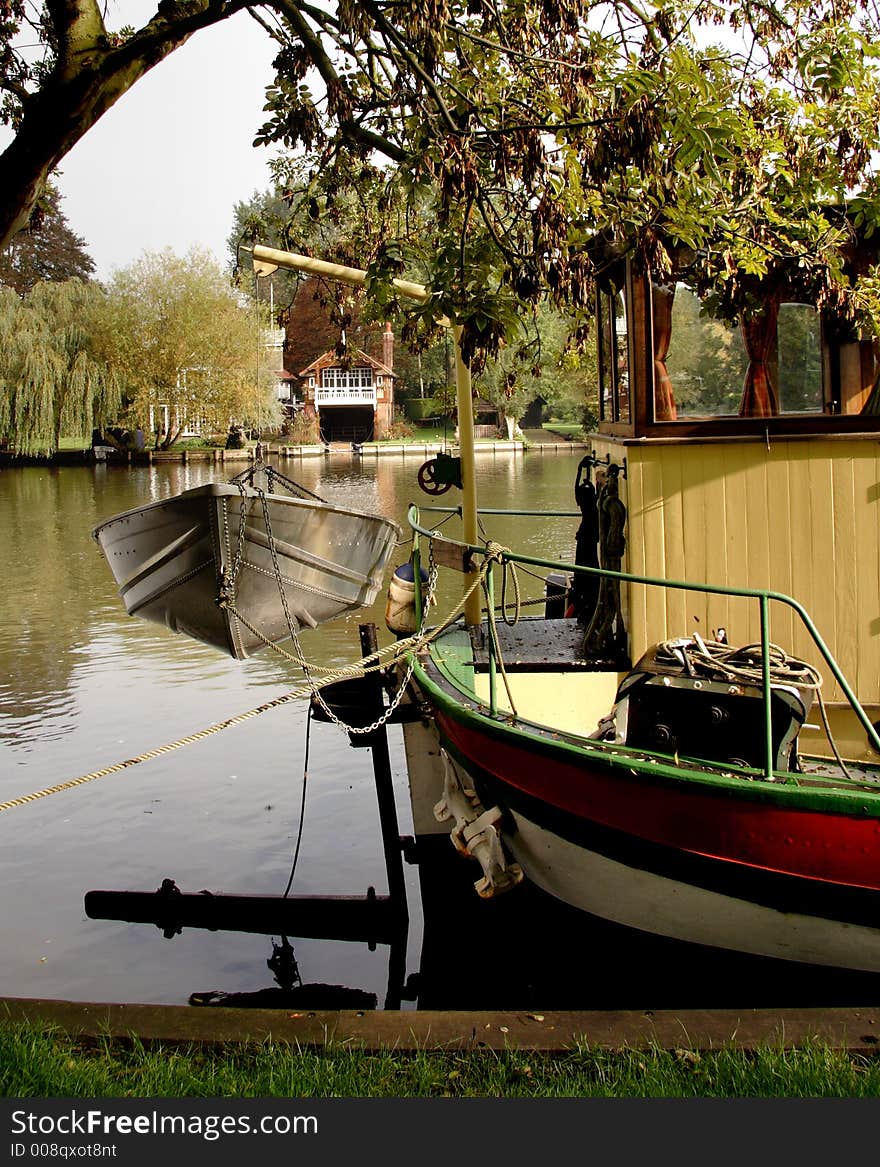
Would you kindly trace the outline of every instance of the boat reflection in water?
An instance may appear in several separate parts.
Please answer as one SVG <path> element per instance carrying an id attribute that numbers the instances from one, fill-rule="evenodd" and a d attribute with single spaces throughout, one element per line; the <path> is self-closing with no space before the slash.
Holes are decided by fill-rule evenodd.
<path id="1" fill-rule="evenodd" d="M 271 954 L 266 962 L 275 984 L 257 991 L 240 991 L 235 983 L 185 989 L 190 1005 L 297 1010 L 370 1010 L 375 1009 L 545 1011 L 816 1007 L 862 1005 L 874 999 L 877 979 L 868 974 L 826 969 L 719 950 L 637 932 L 578 912 L 526 882 L 512 895 L 481 901 L 473 894 L 473 867 L 445 850 L 423 856 L 419 868 L 423 912 L 412 914 L 421 932 L 421 950 L 415 970 L 407 966 L 408 926 L 406 912 L 383 896 L 351 900 L 349 923 L 331 937 L 333 909 L 315 902 L 325 926 L 314 928 L 316 917 L 297 925 L 297 903 L 276 898 L 261 915 L 253 915 L 253 897 L 182 895 L 164 889 L 152 894 L 91 892 L 86 899 L 88 916 L 153 922 L 169 941 L 191 926 L 222 932 L 251 931 L 271 938 Z M 388 955 L 387 988 L 383 999 L 362 987 L 304 981 L 294 951 L 299 934 L 365 946 L 381 945 Z M 353 934 L 351 923 L 357 913 L 375 939 Z M 168 901 L 190 901 L 183 912 Z M 252 923 L 242 924 L 245 907 Z"/>

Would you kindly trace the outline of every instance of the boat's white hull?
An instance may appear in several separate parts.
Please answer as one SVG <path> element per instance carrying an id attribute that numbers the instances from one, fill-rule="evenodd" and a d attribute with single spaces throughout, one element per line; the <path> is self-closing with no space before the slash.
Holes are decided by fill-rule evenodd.
<path id="1" fill-rule="evenodd" d="M 730 791 L 701 792 L 698 786 L 601 763 L 601 755 L 586 749 L 580 759 L 548 734 L 527 733 L 498 719 L 485 718 L 443 696 L 453 688 L 433 687 L 434 672 L 419 679 L 423 694 L 436 707 L 433 722 L 418 724 L 421 740 L 432 738 L 427 765 L 410 765 L 410 788 L 415 831 L 420 840 L 435 834 L 441 823 L 428 821 L 427 807 L 448 802 L 449 782 L 436 760 L 446 754 L 462 788 L 475 792 L 474 809 L 458 810 L 454 828 L 499 806 L 498 822 L 506 855 L 534 885 L 572 907 L 608 921 L 651 934 L 718 949 L 830 968 L 880 972 L 880 894 L 869 880 L 876 877 L 876 824 L 865 812 L 850 816 L 796 807 L 749 783 L 742 799 Z"/>
<path id="2" fill-rule="evenodd" d="M 680 940 L 773 958 L 810 964 L 880 972 L 880 928 L 771 908 L 635 867 L 571 843 L 514 812 L 511 816 L 517 828 L 504 837 L 510 853 L 537 886 L 574 907 L 619 924 Z"/>

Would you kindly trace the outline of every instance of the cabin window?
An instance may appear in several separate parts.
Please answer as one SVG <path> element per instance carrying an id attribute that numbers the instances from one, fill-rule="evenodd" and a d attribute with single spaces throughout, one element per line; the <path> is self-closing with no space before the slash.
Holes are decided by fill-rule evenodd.
<path id="1" fill-rule="evenodd" d="M 744 379 L 749 363 L 739 326 L 703 315 L 699 296 L 683 282 L 673 287 L 653 289 L 655 389 L 655 421 L 677 420 L 737 414 L 742 400 Z M 668 383 L 665 394 L 674 404 L 664 401 L 665 412 L 658 398 L 663 379 L 664 365 Z"/>
<path id="2" fill-rule="evenodd" d="M 779 405 L 780 413 L 803 412 L 817 413 L 823 411 L 823 392 L 821 328 L 819 315 L 811 305 L 799 303 L 781 303 L 777 325 L 777 362 Z"/>
<path id="3" fill-rule="evenodd" d="M 696 292 L 684 282 L 652 289 L 652 310 L 654 374 L 654 421 L 661 422 L 721 417 L 759 417 L 793 413 L 822 413 L 823 407 L 822 337 L 819 315 L 811 305 L 770 300 L 764 310 L 734 324 L 707 316 Z"/>
<path id="4" fill-rule="evenodd" d="M 631 408 L 627 322 L 624 300 L 621 292 L 599 294 L 599 376 L 601 388 L 599 403 L 601 422 L 629 423 L 631 419 Z"/>

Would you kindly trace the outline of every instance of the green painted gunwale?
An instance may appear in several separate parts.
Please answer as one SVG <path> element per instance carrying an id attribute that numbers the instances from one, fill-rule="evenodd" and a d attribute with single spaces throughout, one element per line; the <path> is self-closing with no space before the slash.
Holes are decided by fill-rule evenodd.
<path id="1" fill-rule="evenodd" d="M 659 786 L 679 786 L 696 785 L 740 800 L 776 806 L 785 809 L 839 814 L 855 818 L 880 817 L 880 790 L 807 789 L 797 785 L 798 775 L 789 771 L 775 771 L 781 782 L 770 785 L 759 770 L 740 777 L 726 769 L 724 773 L 682 764 L 685 759 L 659 754 L 655 757 L 621 744 L 600 742 L 561 731 L 503 713 L 493 717 L 476 695 L 472 684 L 473 670 L 469 635 L 460 625 L 452 627 L 429 645 L 429 666 L 416 656 L 413 676 L 430 700 L 447 715 L 469 728 L 499 740 L 517 738 L 540 750 L 565 755 L 568 761 L 588 759 L 636 775 Z M 441 681 L 430 675 L 433 668 Z M 880 778 L 880 767 L 873 768 Z"/>

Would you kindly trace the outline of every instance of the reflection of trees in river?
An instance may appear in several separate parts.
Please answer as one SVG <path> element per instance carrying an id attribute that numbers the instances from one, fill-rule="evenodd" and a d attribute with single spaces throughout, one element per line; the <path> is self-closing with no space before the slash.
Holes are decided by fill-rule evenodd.
<path id="1" fill-rule="evenodd" d="M 79 470 L 27 469 L 4 471 L 0 479 L 3 519 L 2 530 L 6 571 L 0 610 L 0 687 L 4 714 L 19 723 L 19 730 L 8 730 L 0 720 L 0 736 L 18 738 L 63 731 L 72 711 L 70 684 L 77 653 L 89 638 L 88 622 L 84 622 L 81 596 L 96 582 L 101 568 L 88 532 L 97 518 L 93 475 Z"/>
<path id="2" fill-rule="evenodd" d="M 156 476 L 145 470 L 99 467 L 34 468 L 6 469 L 0 477 L 0 498 L 5 566 L 5 581 L 0 608 L 0 737 L 23 746 L 36 737 L 58 737 L 71 731 L 77 714 L 74 691 L 77 672 L 108 633 L 116 632 L 124 643 L 135 638 L 137 653 L 164 653 L 168 650 L 153 636 L 143 634 L 124 612 L 108 567 L 91 534 L 94 525 L 113 514 L 184 488 L 176 474 Z"/>
<path id="3" fill-rule="evenodd" d="M 219 690 L 260 685 L 287 686 L 301 680 L 300 672 L 267 652 L 242 665 L 189 640 L 127 616 L 108 567 L 90 533 L 95 525 L 115 514 L 221 477 L 212 465 L 192 463 L 130 469 L 119 467 L 26 468 L 6 470 L 0 476 L 0 509 L 6 566 L 4 591 L 0 604 L 0 738 L 16 749 L 30 749 L 37 739 L 65 737 L 84 718 L 76 688 L 93 689 L 116 669 L 125 670 L 132 685 L 135 671 L 145 686 L 211 682 Z M 415 480 L 422 457 L 362 459 L 339 457 L 278 463 L 281 471 L 336 504 L 391 515 L 401 524 L 404 543 L 392 557 L 389 572 L 408 557 L 406 514 L 409 502 L 460 504 L 458 490 L 436 501 L 421 493 Z M 482 506 L 571 509 L 576 460 L 565 457 L 482 454 L 478 462 L 478 483 Z M 516 521 L 493 517 L 485 520 L 487 536 L 539 556 L 572 558 L 576 520 Z M 344 663 L 353 658 L 358 649 L 357 624 L 373 620 L 384 643 L 384 588 L 372 607 L 303 634 L 303 648 L 320 663 Z M 455 602 L 461 582 L 452 577 L 437 614 L 443 614 Z M 453 535 L 460 526 L 455 518 L 443 529 Z M 136 712 L 141 721 L 151 713 L 143 705 Z M 101 709 L 88 709 L 89 716 L 100 720 Z"/>

